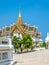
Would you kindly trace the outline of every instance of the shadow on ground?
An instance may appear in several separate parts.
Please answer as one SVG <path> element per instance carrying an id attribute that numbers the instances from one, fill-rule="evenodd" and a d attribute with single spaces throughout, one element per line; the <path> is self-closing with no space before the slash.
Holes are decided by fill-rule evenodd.
<path id="1" fill-rule="evenodd" d="M 17 54 L 21 54 L 25 53 L 34 52 L 38 50 L 33 50 L 31 51 L 27 51 L 21 52 L 17 52 Z"/>

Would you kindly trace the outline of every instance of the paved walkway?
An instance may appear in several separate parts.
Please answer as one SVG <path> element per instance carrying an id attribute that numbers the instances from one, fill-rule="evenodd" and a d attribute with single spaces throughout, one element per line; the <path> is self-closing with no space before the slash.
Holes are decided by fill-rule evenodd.
<path id="1" fill-rule="evenodd" d="M 14 61 L 17 61 L 17 64 L 14 65 L 49 65 L 49 49 L 47 50 L 43 50 L 39 51 L 41 50 L 38 51 L 26 53 L 20 54 L 13 54 L 13 57 Z"/>

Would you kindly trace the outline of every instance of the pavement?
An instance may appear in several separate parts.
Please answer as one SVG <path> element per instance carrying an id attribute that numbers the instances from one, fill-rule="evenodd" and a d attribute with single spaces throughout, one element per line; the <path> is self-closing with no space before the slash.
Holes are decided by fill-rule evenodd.
<path id="1" fill-rule="evenodd" d="M 17 62 L 13 65 L 49 65 L 49 49 L 43 49 L 45 50 L 40 50 L 31 52 L 19 54 L 13 54 L 13 60 Z"/>

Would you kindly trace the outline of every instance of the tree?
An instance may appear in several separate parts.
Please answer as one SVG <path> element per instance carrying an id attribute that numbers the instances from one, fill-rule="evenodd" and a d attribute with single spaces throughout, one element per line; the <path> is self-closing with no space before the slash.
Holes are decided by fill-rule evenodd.
<path id="1" fill-rule="evenodd" d="M 48 44 L 45 42 L 43 42 L 42 47 L 45 47 L 47 49 L 48 48 Z"/>
<path id="2" fill-rule="evenodd" d="M 14 47 L 16 53 L 16 49 L 20 49 L 21 53 L 25 47 L 26 50 L 27 49 L 28 52 L 28 48 L 32 48 L 32 39 L 30 35 L 29 34 L 25 34 L 22 39 L 20 39 L 15 36 L 12 37 L 12 43 Z"/>
<path id="3" fill-rule="evenodd" d="M 18 38 L 15 36 L 13 36 L 12 39 L 12 43 L 14 47 L 15 51 L 16 54 L 16 49 L 20 48 L 19 47 L 18 43 L 16 42 L 18 42 Z"/>
<path id="4" fill-rule="evenodd" d="M 23 40 L 18 40 L 18 42 L 19 48 L 22 53 L 23 50 Z"/>
<path id="5" fill-rule="evenodd" d="M 30 35 L 29 34 L 25 34 L 23 37 L 23 42 L 24 48 L 26 48 L 28 52 L 28 48 L 31 48 L 32 44 L 32 39 Z"/>
<path id="6" fill-rule="evenodd" d="M 19 38 L 20 37 L 13 36 L 12 39 L 12 43 L 14 47 L 15 51 L 16 54 L 16 48 L 18 50 L 19 48 L 22 53 L 23 49 L 23 45 L 22 47 L 23 43 L 22 41 L 24 41 Z"/>

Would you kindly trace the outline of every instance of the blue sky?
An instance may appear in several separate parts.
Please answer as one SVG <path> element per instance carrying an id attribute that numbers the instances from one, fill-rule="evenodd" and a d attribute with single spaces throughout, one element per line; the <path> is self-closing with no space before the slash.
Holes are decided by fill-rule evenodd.
<path id="1" fill-rule="evenodd" d="M 0 28 L 5 27 L 3 26 L 8 26 L 16 22 L 18 18 L 19 8 L 21 10 L 23 22 L 24 22 L 31 25 L 36 25 L 38 28 L 39 32 L 43 33 L 42 34 L 42 39 L 46 39 L 45 38 L 47 34 L 48 31 L 49 33 L 49 0 L 0 0 Z"/>

